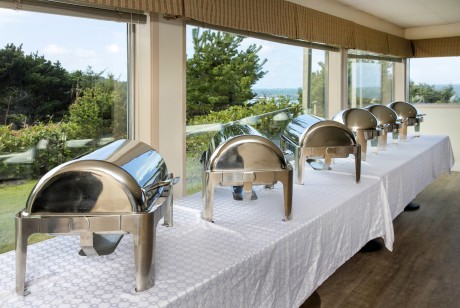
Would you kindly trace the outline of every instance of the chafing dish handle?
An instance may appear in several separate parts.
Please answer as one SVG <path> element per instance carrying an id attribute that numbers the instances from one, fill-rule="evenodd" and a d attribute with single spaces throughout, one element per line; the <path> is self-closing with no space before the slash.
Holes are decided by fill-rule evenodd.
<path id="1" fill-rule="evenodd" d="M 172 173 L 170 173 L 167 180 L 162 181 L 149 185 L 144 188 L 144 192 L 148 194 L 148 191 L 162 187 L 169 186 L 169 193 L 167 199 L 165 203 L 165 207 L 161 209 L 162 216 L 164 216 L 164 221 L 163 225 L 169 227 L 173 226 L 173 186 L 179 183 L 180 177 L 174 177 Z"/>

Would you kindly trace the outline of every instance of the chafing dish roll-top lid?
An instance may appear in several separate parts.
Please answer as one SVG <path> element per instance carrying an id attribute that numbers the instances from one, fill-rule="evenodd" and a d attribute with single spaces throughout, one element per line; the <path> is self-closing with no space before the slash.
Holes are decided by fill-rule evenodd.
<path id="1" fill-rule="evenodd" d="M 361 146 L 361 158 L 364 162 L 366 160 L 367 146 L 367 140 L 374 140 L 382 134 L 382 130 L 378 126 L 379 124 L 375 116 L 370 112 L 366 110 L 357 108 L 352 108 L 343 110 L 334 116 L 333 120 L 337 121 L 349 127 L 356 136 L 357 141 Z"/>
<path id="2" fill-rule="evenodd" d="M 36 185 L 30 195 L 23 213 L 24 217 L 30 214 L 57 213 L 89 213 L 94 214 L 146 212 L 154 206 L 164 201 L 162 194 L 164 187 L 164 181 L 168 180 L 169 175 L 164 161 L 158 153 L 149 146 L 141 142 L 133 140 L 118 140 L 87 155 L 61 165 L 48 172 Z"/>
<path id="3" fill-rule="evenodd" d="M 375 104 L 377 105 L 371 105 L 364 108 L 366 110 L 367 110 L 373 114 L 376 118 L 381 128 L 385 128 L 387 131 L 391 131 L 395 129 L 399 128 L 400 123 L 398 117 L 398 116 L 394 110 L 384 105 L 379 105 Z"/>
<path id="4" fill-rule="evenodd" d="M 213 221 L 214 195 L 214 187 L 219 186 L 233 186 L 234 197 L 243 193 L 241 197 L 250 196 L 252 200 L 256 199 L 252 185 L 265 185 L 272 186 L 279 181 L 283 184 L 284 198 L 284 212 L 285 220 L 289 220 L 291 216 L 292 200 L 292 168 L 285 158 L 280 148 L 249 125 L 234 124 L 223 128 L 211 141 L 208 150 L 204 152 L 201 160 L 203 167 L 203 192 L 204 202 L 202 218 L 208 221 Z M 235 198 L 240 201 L 243 198 Z"/>
<path id="5" fill-rule="evenodd" d="M 327 120 L 311 115 L 305 114 L 297 117 L 289 123 L 283 133 L 283 137 L 289 140 L 294 144 L 301 147 L 316 147 L 339 146 L 345 146 L 356 145 L 356 140 L 351 130 L 347 126 L 335 121 Z"/>
<path id="6" fill-rule="evenodd" d="M 411 104 L 404 102 L 398 101 L 400 102 L 395 102 L 388 104 L 388 107 L 395 111 L 398 117 L 401 121 L 406 121 L 407 119 L 408 125 L 413 125 L 417 122 L 422 122 L 423 120 L 423 114 L 419 114 L 418 110 Z"/>
<path id="7" fill-rule="evenodd" d="M 333 118 L 334 121 L 337 121 L 347 126 L 354 132 L 358 130 L 376 130 L 378 123 L 376 118 L 373 114 L 366 110 L 357 108 L 352 108 L 350 109 L 346 109 L 336 114 Z"/>
<path id="8" fill-rule="evenodd" d="M 206 170 L 215 171 L 237 170 L 241 171 L 268 170 L 278 170 L 287 168 L 287 163 L 281 150 L 272 142 L 263 136 L 256 130 L 248 125 L 233 125 L 225 128 L 215 135 L 205 156 L 206 161 L 204 165 Z"/>
<path id="9" fill-rule="evenodd" d="M 292 151 L 294 155 L 295 167 L 295 183 L 299 184 L 303 184 L 305 159 L 315 169 L 329 169 L 332 158 L 340 158 L 347 157 L 351 154 L 355 155 L 356 169 L 356 181 L 359 182 L 361 159 L 360 148 L 352 131 L 345 125 L 336 121 L 327 120 L 308 114 L 304 114 L 293 119 L 286 127 L 281 136 L 281 147 L 285 150 Z M 318 158 L 325 158 L 322 167 L 313 161 Z"/>
<path id="10" fill-rule="evenodd" d="M 136 291 L 143 291 L 154 285 L 154 264 L 156 227 L 160 219 L 164 217 L 164 225 L 172 227 L 172 204 L 173 186 L 178 179 L 169 174 L 162 158 L 153 148 L 141 142 L 133 140 L 118 140 L 76 160 L 65 163 L 48 172 L 36 185 L 29 196 L 25 209 L 16 215 L 16 293 L 26 296 L 25 281 L 27 247 L 27 239 L 31 234 L 38 233 L 80 235 L 80 255 L 94 256 L 111 254 L 115 249 L 125 233 L 133 234 L 134 242 L 134 258 L 136 273 Z"/>

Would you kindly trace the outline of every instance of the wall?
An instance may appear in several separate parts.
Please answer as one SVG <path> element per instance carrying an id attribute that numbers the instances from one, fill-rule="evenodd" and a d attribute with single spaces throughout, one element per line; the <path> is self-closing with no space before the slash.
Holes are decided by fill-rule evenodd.
<path id="1" fill-rule="evenodd" d="M 452 171 L 460 171 L 460 104 L 417 104 L 416 107 L 420 113 L 425 114 L 424 121 L 421 125 L 421 135 L 425 134 L 448 135 L 450 138 L 456 162 Z"/>

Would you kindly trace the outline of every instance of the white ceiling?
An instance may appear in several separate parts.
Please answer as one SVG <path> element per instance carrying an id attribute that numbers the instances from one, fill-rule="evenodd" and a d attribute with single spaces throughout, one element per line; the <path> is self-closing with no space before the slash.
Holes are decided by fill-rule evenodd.
<path id="1" fill-rule="evenodd" d="M 446 25 L 460 23 L 460 0 L 330 0 L 364 12 L 377 17 L 395 25 L 405 29 L 432 26 Z"/>

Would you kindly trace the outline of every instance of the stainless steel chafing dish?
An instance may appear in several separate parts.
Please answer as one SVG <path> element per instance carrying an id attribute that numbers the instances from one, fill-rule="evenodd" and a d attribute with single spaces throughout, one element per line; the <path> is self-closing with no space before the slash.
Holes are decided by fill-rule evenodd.
<path id="1" fill-rule="evenodd" d="M 373 114 L 376 118 L 378 122 L 378 126 L 381 130 L 382 135 L 378 137 L 378 144 L 380 150 L 386 150 L 387 138 L 388 133 L 392 133 L 393 142 L 397 142 L 399 133 L 399 128 L 401 127 L 401 123 L 396 112 L 392 109 L 386 106 L 382 105 L 371 105 L 364 108 Z"/>
<path id="2" fill-rule="evenodd" d="M 380 129 L 377 127 L 378 123 L 376 118 L 373 114 L 366 110 L 357 108 L 353 108 L 349 109 L 346 109 L 336 114 L 332 119 L 345 125 L 352 130 L 356 137 L 357 141 L 361 146 L 361 158 L 364 162 L 366 160 L 367 148 L 367 141 L 370 140 L 376 139 L 381 133 Z"/>
<path id="3" fill-rule="evenodd" d="M 136 291 L 143 291 L 154 285 L 154 263 L 156 227 L 160 219 L 164 217 L 164 225 L 172 226 L 173 185 L 179 180 L 168 173 L 165 162 L 157 152 L 149 146 L 141 142 L 132 140 L 118 140 L 83 157 L 63 164 L 48 172 L 36 185 L 30 194 L 24 209 L 16 215 L 16 293 L 26 296 L 29 292 L 25 290 L 25 283 L 27 248 L 27 240 L 30 235 L 36 233 L 47 233 L 55 235 L 80 235 L 80 255 L 93 256 L 109 254 L 113 252 L 124 234 L 129 233 L 134 237 L 134 256 L 136 272 Z"/>
<path id="4" fill-rule="evenodd" d="M 284 193 L 284 220 L 290 220 L 292 205 L 292 167 L 286 160 L 280 148 L 249 125 L 234 124 L 224 128 L 214 136 L 210 143 L 208 150 L 203 153 L 201 160 L 203 167 L 203 191 L 204 203 L 202 219 L 213 222 L 214 190 L 217 185 L 234 187 L 234 194 L 238 195 L 241 186 L 245 196 L 254 199 L 254 194 L 252 190 L 252 185 L 265 185 L 272 186 L 278 182 L 282 182 Z"/>
<path id="5" fill-rule="evenodd" d="M 420 130 L 420 123 L 423 122 L 423 118 L 424 114 L 419 114 L 418 110 L 411 104 L 404 102 L 398 101 L 400 102 L 395 102 L 388 104 L 388 107 L 394 110 L 398 117 L 401 122 L 400 132 L 399 136 L 402 141 L 407 141 L 407 126 L 414 126 L 415 132 L 417 135 Z"/>
<path id="6" fill-rule="evenodd" d="M 288 124 L 281 136 L 281 149 L 293 152 L 296 172 L 295 184 L 304 184 L 304 165 L 306 160 L 322 158 L 324 159 L 323 169 L 328 169 L 331 163 L 332 158 L 343 158 L 348 157 L 352 153 L 355 157 L 355 174 L 356 182 L 360 181 L 361 157 L 360 145 L 356 141 L 352 131 L 344 125 L 335 121 L 327 120 L 311 115 L 306 114 L 297 117 Z"/>

